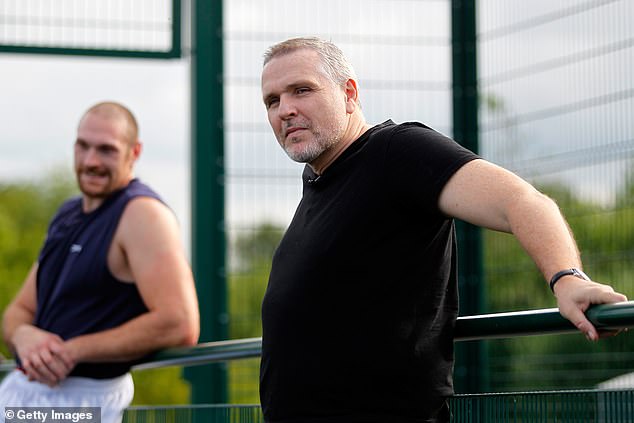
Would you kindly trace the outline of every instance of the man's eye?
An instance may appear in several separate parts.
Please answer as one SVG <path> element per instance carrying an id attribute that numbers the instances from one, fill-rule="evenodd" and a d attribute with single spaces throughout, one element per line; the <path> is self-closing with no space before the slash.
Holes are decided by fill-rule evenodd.
<path id="1" fill-rule="evenodd" d="M 297 94 L 302 94 L 310 91 L 309 88 L 305 88 L 305 87 L 303 88 L 299 88 L 296 90 Z"/>
<path id="2" fill-rule="evenodd" d="M 115 152 L 116 151 L 114 148 L 110 147 L 101 147 L 98 149 L 100 153 L 105 154 L 111 154 Z"/>
<path id="3" fill-rule="evenodd" d="M 272 98 L 274 99 L 269 99 L 266 104 L 267 108 L 270 108 L 274 106 L 278 103 L 278 99 L 276 98 Z"/>

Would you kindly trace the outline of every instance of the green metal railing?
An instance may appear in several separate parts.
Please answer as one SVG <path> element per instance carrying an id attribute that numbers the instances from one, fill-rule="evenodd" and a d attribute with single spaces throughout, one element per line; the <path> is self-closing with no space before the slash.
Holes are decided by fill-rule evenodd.
<path id="1" fill-rule="evenodd" d="M 535 335 L 566 333 L 573 333 L 578 331 L 569 321 L 562 317 L 556 308 L 458 317 L 455 330 L 455 341 L 464 341 Z M 193 347 L 173 348 L 161 351 L 148 357 L 146 361 L 134 369 L 142 369 L 169 366 L 171 365 L 188 366 L 228 360 L 257 357 L 261 354 L 261 338 L 246 339 L 203 343 Z M 620 303 L 599 305 L 590 308 L 586 314 L 589 320 L 600 330 L 617 330 L 634 326 L 634 301 Z"/>
<path id="2" fill-rule="evenodd" d="M 578 391 L 503 393 L 456 395 L 450 399 L 453 423 L 497 422 L 629 422 L 634 414 L 634 390 L 613 391 L 586 390 Z M 561 333 L 573 333 L 578 330 L 559 314 L 558 308 L 459 317 L 456 325 L 455 341 L 463 341 Z M 259 423 L 264 421 L 258 405 L 198 405 L 190 407 L 132 407 L 127 410 L 125 422 L 144 422 L 148 421 L 173 422 L 203 421 L 208 422 Z M 189 366 L 211 362 L 256 357 L 261 354 L 261 337 L 231 341 L 206 343 L 190 348 L 177 348 L 161 351 L 148 358 L 138 369 L 177 365 Z M 586 316 L 600 330 L 617 330 L 634 326 L 634 301 L 614 304 L 594 306 L 587 311 Z"/>
<path id="3" fill-rule="evenodd" d="M 634 420 L 634 390 L 589 390 L 534 392 L 516 392 L 456 395 L 449 399 L 453 423 L 492 422 L 626 422 Z M 455 341 L 464 341 L 562 333 L 573 333 L 578 330 L 558 313 L 558 308 L 459 317 L 456 325 Z M 184 406 L 164 406 L 158 407 L 136 406 L 126 410 L 124 422 L 207 422 L 256 423 L 263 422 L 260 407 L 256 405 L 193 404 Z M 261 354 L 261 338 L 235 340 L 203 343 L 193 347 L 173 348 L 164 350 L 148 356 L 144 363 L 135 366 L 135 370 L 172 366 L 192 366 L 223 361 L 257 357 Z M 593 306 L 585 313 L 589 320 L 600 330 L 613 331 L 634 326 L 634 301 Z M 10 370 L 11 362 L 4 362 L 0 370 Z"/>
<path id="4" fill-rule="evenodd" d="M 536 335 L 573 333 L 578 330 L 566 319 L 561 316 L 557 308 L 498 313 L 470 316 L 462 316 L 457 319 L 454 341 L 465 341 Z M 242 339 L 202 343 L 192 347 L 181 347 L 162 350 L 147 357 L 142 364 L 135 366 L 135 370 L 172 366 L 191 366 L 231 360 L 258 357 L 261 353 L 261 338 Z M 634 327 L 634 301 L 620 303 L 595 305 L 585 313 L 598 330 L 617 330 Z M 10 370 L 16 364 L 9 360 L 0 364 L 0 371 Z"/>

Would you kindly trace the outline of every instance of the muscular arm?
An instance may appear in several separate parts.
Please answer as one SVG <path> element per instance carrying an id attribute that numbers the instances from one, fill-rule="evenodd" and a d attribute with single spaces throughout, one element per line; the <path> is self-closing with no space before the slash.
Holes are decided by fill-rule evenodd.
<path id="1" fill-rule="evenodd" d="M 524 180 L 504 169 L 483 160 L 475 160 L 463 166 L 449 181 L 441 194 L 439 202 L 440 209 L 446 214 L 476 225 L 513 234 L 534 261 L 547 281 L 559 270 L 574 267 L 582 267 L 577 245 L 567 224 L 555 202 L 538 191 Z M 591 340 L 598 339 L 597 331 L 584 315 L 585 310 L 592 304 L 626 301 L 626 297 L 613 291 L 609 286 L 582 280 L 573 276 L 566 276 L 559 281 L 555 287 L 555 292 L 560 312 Z"/>
<path id="2" fill-rule="evenodd" d="M 177 223 L 172 213 L 162 204 L 150 198 L 139 198 L 132 201 L 125 210 L 115 237 L 116 248 L 120 248 L 127 262 L 127 266 L 149 311 L 120 326 L 101 332 L 79 336 L 66 342 L 66 347 L 75 362 L 124 361 L 140 357 L 155 350 L 173 346 L 192 345 L 196 343 L 199 335 L 199 318 L 197 301 L 192 274 L 181 245 Z"/>

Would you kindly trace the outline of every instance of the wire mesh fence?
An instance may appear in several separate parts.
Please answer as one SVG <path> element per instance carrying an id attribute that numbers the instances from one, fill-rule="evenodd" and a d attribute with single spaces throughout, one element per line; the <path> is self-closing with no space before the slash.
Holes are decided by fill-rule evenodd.
<path id="1" fill-rule="evenodd" d="M 520 174 L 557 199 L 572 226 L 582 250 L 587 272 L 597 280 L 613 284 L 617 290 L 630 294 L 634 286 L 634 222 L 632 162 L 634 155 L 634 79 L 630 77 L 634 58 L 634 2 L 627 0 L 478 0 L 481 155 Z M 352 61 L 359 76 L 363 110 L 370 122 L 419 120 L 451 136 L 450 0 L 355 0 L 349 1 L 233 0 L 224 2 L 225 104 L 226 225 L 229 243 L 228 272 L 231 338 L 260 337 L 260 303 L 266 283 L 272 253 L 301 196 L 301 165 L 291 162 L 280 149 L 266 121 L 259 85 L 262 55 L 267 46 L 292 36 L 315 35 L 337 42 Z M 77 0 L 0 0 L 0 52 L 8 46 L 35 48 L 135 50 L 165 52 L 173 48 L 180 2 L 104 0 L 89 2 Z M 634 366 L 631 336 L 622 336 L 590 345 L 578 335 L 487 341 L 491 390 L 559 389 L 569 387 L 591 387 L 604 380 L 630 371 Z M 554 306 L 554 301 L 534 266 L 510 236 L 486 233 L 484 250 L 489 312 Z M 257 403 L 258 359 L 229 363 L 230 402 Z"/>
<path id="2" fill-rule="evenodd" d="M 104 54 L 124 51 L 142 53 L 171 53 L 177 55 L 180 50 L 180 45 L 175 45 L 175 40 L 180 40 L 180 0 L 139 0 L 135 1 L 113 0 L 96 0 L 92 1 L 72 0 L 0 0 L 0 51 L 38 52 L 43 48 L 49 48 L 61 52 L 65 49 L 71 49 L 74 54 L 80 54 L 82 50 L 88 50 L 95 54 Z"/>
<path id="3" fill-rule="evenodd" d="M 461 395 L 450 399 L 453 423 L 468 423 L 477 422 L 500 423 L 506 422 L 527 423 L 545 423 L 549 422 L 572 423 L 602 423 L 607 422 L 614 423 L 630 421 L 634 411 L 634 391 L 563 391 L 561 392 L 543 392 L 473 395 Z"/>
<path id="4" fill-rule="evenodd" d="M 630 77 L 634 58 L 634 30 L 630 24 L 634 14 L 634 3 L 625 0 L 549 1 L 525 2 L 519 1 L 479 0 L 478 4 L 481 152 L 484 157 L 516 172 L 556 199 L 567 217 L 580 246 L 586 271 L 596 280 L 611 284 L 617 290 L 631 295 L 634 285 L 632 227 L 632 159 L 634 155 L 634 124 L 631 118 L 634 105 L 634 80 Z M 619 337 L 593 345 L 578 337 L 568 336 L 488 342 L 492 390 L 591 387 L 605 379 L 631 371 L 634 364 L 629 354 L 633 341 L 631 337 Z M 485 237 L 485 276 L 489 311 L 516 310 L 534 306 L 552 306 L 553 300 L 536 268 L 510 236 L 488 233 Z"/>
<path id="5" fill-rule="evenodd" d="M 554 392 L 510 393 L 467 395 L 461 395 L 450 398 L 451 423 L 475 423 L 479 422 L 496 423 L 549 423 L 553 422 L 566 423 L 629 423 L 634 412 L 634 391 L 561 391 Z M 195 422 L 228 423 L 257 423 L 264 422 L 259 406 L 216 405 L 212 406 L 155 407 L 135 407 L 125 411 L 123 423 L 184 423 Z"/>
<path id="6" fill-rule="evenodd" d="M 163 407 L 135 407 L 129 408 L 125 411 L 123 421 L 125 423 L 196 423 L 200 422 L 211 423 L 262 423 L 264 422 L 260 407 L 256 405 L 203 405 L 199 406 Z"/>

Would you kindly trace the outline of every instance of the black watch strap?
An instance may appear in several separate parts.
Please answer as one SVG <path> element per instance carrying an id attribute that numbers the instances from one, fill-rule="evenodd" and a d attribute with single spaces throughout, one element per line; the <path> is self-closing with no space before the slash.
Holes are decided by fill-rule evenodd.
<path id="1" fill-rule="evenodd" d="M 549 283 L 550 289 L 554 294 L 554 286 L 557 282 L 561 278 L 568 275 L 572 275 L 577 277 L 581 279 L 590 281 L 591 280 L 584 272 L 579 269 L 575 268 L 571 268 L 569 269 L 565 269 L 558 272 L 553 275 Z"/>

